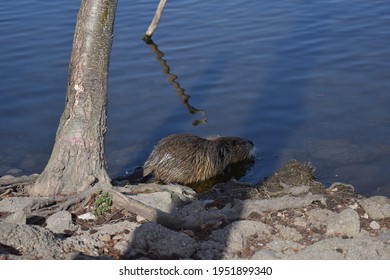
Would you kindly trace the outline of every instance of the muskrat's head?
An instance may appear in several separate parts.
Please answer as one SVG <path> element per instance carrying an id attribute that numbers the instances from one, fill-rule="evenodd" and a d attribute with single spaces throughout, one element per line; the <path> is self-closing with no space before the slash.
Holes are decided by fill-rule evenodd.
<path id="1" fill-rule="evenodd" d="M 230 155 L 230 163 L 236 163 L 242 161 L 253 160 L 254 156 L 255 147 L 253 142 L 249 140 L 243 138 L 235 137 L 217 137 L 210 140 L 218 142 L 226 148 L 226 150 Z"/>

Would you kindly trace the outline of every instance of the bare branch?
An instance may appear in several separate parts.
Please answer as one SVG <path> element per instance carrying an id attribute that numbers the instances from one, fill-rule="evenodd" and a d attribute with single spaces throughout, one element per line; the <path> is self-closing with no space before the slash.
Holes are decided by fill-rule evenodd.
<path id="1" fill-rule="evenodd" d="M 144 40 L 147 41 L 149 41 L 158 25 L 159 22 L 164 8 L 167 1 L 168 0 L 160 0 L 159 4 L 156 11 L 155 15 L 151 23 L 144 36 Z"/>

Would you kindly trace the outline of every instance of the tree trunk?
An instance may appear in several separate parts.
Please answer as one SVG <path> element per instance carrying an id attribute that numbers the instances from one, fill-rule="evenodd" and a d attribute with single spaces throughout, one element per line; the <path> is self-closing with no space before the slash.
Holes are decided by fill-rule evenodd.
<path id="1" fill-rule="evenodd" d="M 98 183 L 111 183 L 105 167 L 104 148 L 104 136 L 106 128 L 107 81 L 109 58 L 112 44 L 113 30 L 117 0 L 82 0 L 77 20 L 70 63 L 67 89 L 66 104 L 57 132 L 55 143 L 49 162 L 35 184 L 30 190 L 30 195 L 37 196 L 68 195 L 80 192 Z"/>

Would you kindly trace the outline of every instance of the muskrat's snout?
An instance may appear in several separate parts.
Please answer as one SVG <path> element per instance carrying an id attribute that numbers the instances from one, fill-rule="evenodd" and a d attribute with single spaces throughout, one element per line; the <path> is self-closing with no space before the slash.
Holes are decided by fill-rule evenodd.
<path id="1" fill-rule="evenodd" d="M 253 142 L 249 140 L 247 140 L 249 145 L 253 148 L 255 148 L 255 146 Z"/>
<path id="2" fill-rule="evenodd" d="M 256 154 L 256 148 L 255 144 L 251 141 L 249 141 L 249 145 L 251 146 L 251 150 L 249 154 L 251 158 L 255 158 Z"/>
<path id="3" fill-rule="evenodd" d="M 246 140 L 246 143 L 245 144 L 248 148 L 248 159 L 251 160 L 256 158 L 256 147 L 254 143 L 250 140 Z"/>

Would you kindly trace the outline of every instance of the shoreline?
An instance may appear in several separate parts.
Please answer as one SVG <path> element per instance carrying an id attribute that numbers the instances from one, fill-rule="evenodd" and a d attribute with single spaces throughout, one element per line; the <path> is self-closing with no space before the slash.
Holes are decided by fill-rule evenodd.
<path id="1" fill-rule="evenodd" d="M 390 199 L 384 196 L 365 196 L 354 192 L 353 186 L 342 183 L 334 183 L 327 188 L 314 178 L 314 169 L 310 164 L 291 161 L 260 184 L 243 183 L 233 180 L 215 185 L 212 189 L 201 194 L 197 194 L 187 187 L 178 185 L 163 185 L 151 184 L 125 185 L 120 188 L 130 197 L 169 214 L 179 210 L 190 218 L 217 213 L 225 215 L 225 219 L 215 222 L 206 219 L 200 226 L 179 230 L 168 228 L 154 222 L 150 222 L 125 210 L 113 207 L 110 212 L 97 218 L 92 215 L 93 203 L 86 203 L 83 211 L 76 212 L 71 209 L 40 217 L 32 215 L 27 207 L 32 199 L 22 195 L 22 189 L 29 186 L 25 183 L 30 176 L 20 177 L 19 187 L 4 188 L 4 176 L 0 178 L 0 259 L 390 259 Z"/>

